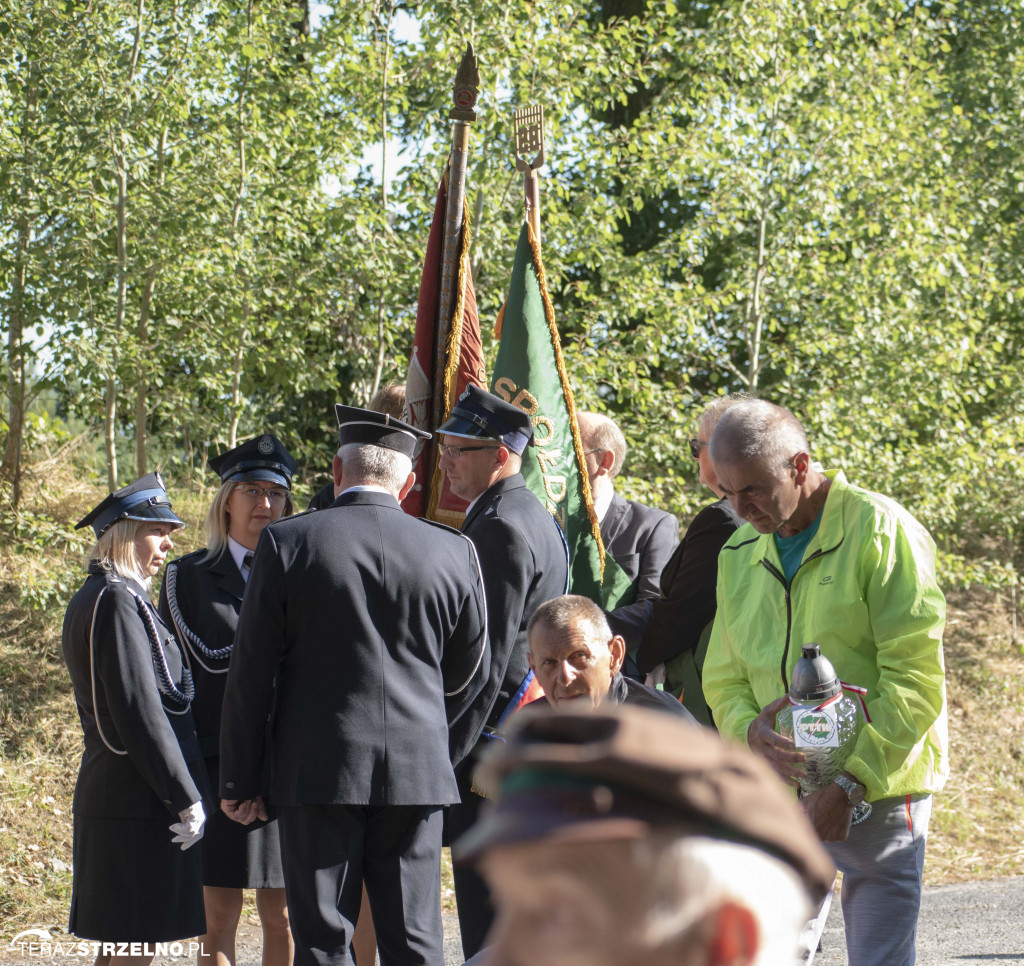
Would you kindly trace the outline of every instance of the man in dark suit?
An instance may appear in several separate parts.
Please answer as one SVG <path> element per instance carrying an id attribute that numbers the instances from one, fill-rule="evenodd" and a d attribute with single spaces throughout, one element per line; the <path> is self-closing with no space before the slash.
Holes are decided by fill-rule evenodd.
<path id="1" fill-rule="evenodd" d="M 621 469 L 627 453 L 626 441 L 619 427 L 609 417 L 593 412 L 579 412 L 578 421 L 585 456 L 586 466 L 605 549 L 633 581 L 636 591 L 635 600 L 639 601 L 658 598 L 661 572 L 678 542 L 678 524 L 674 516 L 664 511 L 622 497 L 615 491 L 614 480 Z"/>
<path id="2" fill-rule="evenodd" d="M 543 602 L 566 592 L 568 585 L 568 552 L 556 521 L 527 487 L 520 472 L 521 456 L 534 437 L 530 417 L 520 409 L 475 386 L 469 387 L 452 410 L 451 418 L 438 429 L 442 440 L 440 464 L 454 493 L 470 503 L 462 529 L 477 547 L 486 591 L 491 662 L 487 683 L 470 712 L 474 718 L 482 714 L 486 725 L 480 751 L 512 711 L 526 698 L 532 678 L 528 660 L 527 627 L 534 610 Z M 464 954 L 467 959 L 480 950 L 494 915 L 485 883 L 474 870 L 464 867 L 455 870 L 455 886 Z M 475 822 L 483 799 L 472 791 L 472 774 L 478 754 L 472 753 L 458 771 L 462 803 L 449 809 L 449 833 L 454 840 Z"/>
<path id="3" fill-rule="evenodd" d="M 384 414 L 339 406 L 339 446 L 333 473 L 340 493 L 330 508 L 272 523 L 261 535 L 242 607 L 224 703 L 221 750 L 221 793 L 223 810 L 243 823 L 264 814 L 262 776 L 267 756 L 272 760 L 270 797 L 278 812 L 288 904 L 299 966 L 352 963 L 350 945 L 365 880 L 384 966 L 442 966 L 444 960 L 440 905 L 440 857 L 443 807 L 459 800 L 453 767 L 475 740 L 481 722 L 469 713 L 488 666 L 483 588 L 473 543 L 454 531 L 405 515 L 399 504 L 414 483 L 410 456 L 423 433 Z M 272 749 L 265 749 L 266 723 L 273 709 Z"/>

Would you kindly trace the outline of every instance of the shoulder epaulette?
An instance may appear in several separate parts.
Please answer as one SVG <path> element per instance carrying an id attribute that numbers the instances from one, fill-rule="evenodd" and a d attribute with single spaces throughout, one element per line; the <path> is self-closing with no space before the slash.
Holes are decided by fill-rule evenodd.
<path id="1" fill-rule="evenodd" d="M 418 518 L 422 522 L 443 530 L 446 530 L 465 539 L 469 539 L 462 531 L 447 524 L 425 518 Z"/>
<path id="2" fill-rule="evenodd" d="M 219 551 L 211 553 L 210 548 L 199 548 L 177 557 L 167 563 L 168 568 L 183 563 L 199 562 L 205 555 L 215 556 Z"/>
<path id="3" fill-rule="evenodd" d="M 270 524 L 271 526 L 278 527 L 283 524 L 286 524 L 317 512 L 316 508 L 310 508 L 290 515 L 286 517 L 282 517 Z"/>

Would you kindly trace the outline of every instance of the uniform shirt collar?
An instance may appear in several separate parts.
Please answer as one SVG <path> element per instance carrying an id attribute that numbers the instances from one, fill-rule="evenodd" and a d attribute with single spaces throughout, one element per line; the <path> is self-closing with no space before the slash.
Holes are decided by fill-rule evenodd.
<path id="1" fill-rule="evenodd" d="M 252 552 L 228 535 L 227 541 L 229 550 L 234 561 L 240 573 L 243 573 L 243 577 L 245 576 L 243 569 L 243 561 L 246 554 Z"/>
<path id="2" fill-rule="evenodd" d="M 389 490 L 382 486 L 374 484 L 368 484 L 364 485 L 358 485 L 346 488 L 338 496 L 349 493 L 362 492 L 377 492 L 392 495 Z"/>

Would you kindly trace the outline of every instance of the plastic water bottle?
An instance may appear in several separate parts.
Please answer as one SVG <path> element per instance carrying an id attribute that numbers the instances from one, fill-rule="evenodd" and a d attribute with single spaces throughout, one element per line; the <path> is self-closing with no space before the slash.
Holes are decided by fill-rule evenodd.
<path id="1" fill-rule="evenodd" d="M 793 673 L 789 693 L 789 705 L 777 714 L 776 728 L 779 733 L 792 738 L 798 750 L 805 754 L 804 775 L 798 778 L 801 797 L 830 784 L 842 770 L 856 742 L 861 721 L 859 710 L 855 701 L 843 692 L 832 663 L 821 654 L 818 643 L 805 644 Z M 871 812 L 871 804 L 864 802 L 854 807 L 853 824 L 863 821 Z"/>

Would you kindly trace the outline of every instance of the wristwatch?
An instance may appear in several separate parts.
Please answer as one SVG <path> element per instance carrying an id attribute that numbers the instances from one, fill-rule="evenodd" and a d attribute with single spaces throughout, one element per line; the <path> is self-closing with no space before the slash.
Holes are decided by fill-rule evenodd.
<path id="1" fill-rule="evenodd" d="M 864 785 L 849 777 L 843 774 L 839 774 L 832 782 L 839 786 L 844 792 L 851 806 L 856 806 L 864 802 L 866 790 Z"/>

